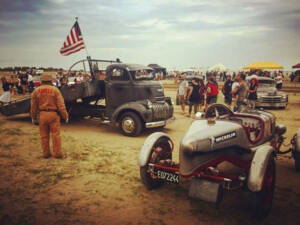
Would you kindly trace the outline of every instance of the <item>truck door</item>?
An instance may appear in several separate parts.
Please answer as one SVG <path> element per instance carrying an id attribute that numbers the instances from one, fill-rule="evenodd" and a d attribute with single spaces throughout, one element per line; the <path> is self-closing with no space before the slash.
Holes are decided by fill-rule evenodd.
<path id="1" fill-rule="evenodd" d="M 105 89 L 106 87 L 106 104 L 109 115 L 119 106 L 125 103 L 132 101 L 133 97 L 133 86 L 129 72 L 127 70 L 119 68 L 114 68 L 110 77 L 106 82 Z"/>

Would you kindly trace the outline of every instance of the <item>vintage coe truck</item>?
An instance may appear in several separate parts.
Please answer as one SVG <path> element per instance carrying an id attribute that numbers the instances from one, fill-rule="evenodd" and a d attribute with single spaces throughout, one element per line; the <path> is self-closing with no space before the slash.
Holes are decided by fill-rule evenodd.
<path id="1" fill-rule="evenodd" d="M 169 122 L 173 120 L 173 105 L 170 97 L 165 97 L 163 87 L 160 82 L 153 80 L 150 73 L 152 69 L 143 65 L 131 64 L 125 64 L 118 61 L 96 60 L 88 59 L 79 61 L 71 66 L 69 73 L 78 64 L 89 64 L 91 80 L 69 86 L 65 85 L 60 88 L 62 94 L 64 98 L 69 115 L 71 119 L 88 116 L 100 118 L 102 121 L 120 129 L 125 136 L 138 136 L 144 128 L 163 127 Z M 8 116 L 23 113 L 28 113 L 30 110 L 30 97 L 28 97 L 11 102 L 0 107 L 0 111 L 3 115 Z M 105 72 L 98 69 L 100 64 L 104 62 L 111 64 L 106 67 L 105 74 L 105 79 L 97 79 L 98 74 Z"/>

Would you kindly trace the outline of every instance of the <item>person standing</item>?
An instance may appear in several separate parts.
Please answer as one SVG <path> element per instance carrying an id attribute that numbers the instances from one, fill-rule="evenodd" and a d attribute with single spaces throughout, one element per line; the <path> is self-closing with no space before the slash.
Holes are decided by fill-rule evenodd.
<path id="1" fill-rule="evenodd" d="M 32 93 L 34 89 L 34 85 L 33 78 L 31 74 L 28 74 L 28 87 L 29 93 Z"/>
<path id="2" fill-rule="evenodd" d="M 206 100 L 205 111 L 208 107 L 208 106 L 212 104 L 217 102 L 218 90 L 218 85 L 215 80 L 215 78 L 213 75 L 209 77 L 208 82 L 206 86 Z"/>
<path id="3" fill-rule="evenodd" d="M 232 84 L 232 89 L 231 93 L 232 97 L 233 107 L 234 111 L 236 110 L 237 106 L 238 91 L 239 89 L 239 72 L 238 75 L 236 75 Z"/>
<path id="4" fill-rule="evenodd" d="M 225 104 L 226 104 L 230 106 L 231 106 L 232 102 L 232 92 L 231 94 L 232 89 L 232 85 L 233 83 L 231 79 L 231 75 L 227 75 L 226 80 L 222 89 L 222 94 L 223 92 L 225 100 Z"/>
<path id="5" fill-rule="evenodd" d="M 187 96 L 188 88 L 188 81 L 186 81 L 186 77 L 184 73 L 181 78 L 182 78 L 182 80 L 179 84 L 178 93 L 179 103 L 181 106 L 182 114 L 185 114 L 185 100 Z"/>
<path id="6" fill-rule="evenodd" d="M 275 78 L 276 86 L 276 87 L 279 91 L 282 87 L 283 81 L 282 73 L 280 71 Z"/>
<path id="7" fill-rule="evenodd" d="M 250 80 L 250 84 L 249 86 L 247 100 L 248 98 L 249 105 L 251 109 L 255 109 L 255 103 L 257 99 L 257 92 L 258 80 L 256 79 L 256 75 L 252 75 L 251 79 Z"/>
<path id="8" fill-rule="evenodd" d="M 22 94 L 25 95 L 27 89 L 28 79 L 28 75 L 25 73 L 21 73 L 19 78 L 20 78 L 22 90 Z"/>
<path id="9" fill-rule="evenodd" d="M 241 107 L 244 103 L 245 97 L 246 99 L 247 91 L 247 86 L 245 82 L 245 74 L 241 73 L 237 76 L 237 78 L 239 82 L 239 86 L 236 88 L 238 88 L 237 93 L 238 93 L 237 96 L 237 104 L 235 110 L 235 111 L 240 112 L 241 112 Z"/>
<path id="10" fill-rule="evenodd" d="M 205 98 L 205 87 L 203 79 L 200 79 L 199 82 L 199 90 L 200 98 L 200 102 L 199 106 L 198 111 L 200 111 L 202 106 L 204 106 Z"/>
<path id="11" fill-rule="evenodd" d="M 0 97 L 0 105 L 2 105 L 2 104 L 10 102 L 11 99 L 10 84 L 5 77 L 1 77 L 2 86 L 3 92 L 1 96 Z"/>
<path id="12" fill-rule="evenodd" d="M 63 157 L 61 149 L 60 123 L 60 115 L 68 123 L 68 116 L 62 95 L 58 89 L 52 85 L 52 76 L 48 75 L 41 75 L 41 85 L 33 91 L 31 101 L 31 115 L 33 123 L 35 123 L 39 112 L 39 125 L 43 155 L 44 158 L 48 158 L 51 157 L 50 150 L 49 142 L 50 138 L 50 132 L 52 135 L 53 156 L 56 158 L 61 158 Z"/>
<path id="13" fill-rule="evenodd" d="M 198 79 L 194 78 L 192 80 L 192 86 L 190 90 L 188 95 L 189 103 L 189 116 L 191 116 L 192 107 L 194 106 L 194 113 L 195 115 L 198 111 L 199 104 L 201 103 L 200 88 Z"/>

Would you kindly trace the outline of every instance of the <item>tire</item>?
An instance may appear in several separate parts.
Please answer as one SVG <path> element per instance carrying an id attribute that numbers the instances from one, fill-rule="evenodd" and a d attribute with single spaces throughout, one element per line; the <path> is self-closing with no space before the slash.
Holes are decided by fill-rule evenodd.
<path id="1" fill-rule="evenodd" d="M 168 143 L 169 139 L 164 137 L 159 139 L 158 140 L 153 147 L 150 154 L 148 161 L 146 165 L 142 167 L 140 167 L 140 173 L 141 179 L 143 183 L 149 190 L 156 189 L 162 186 L 165 182 L 161 180 L 152 178 L 149 172 L 148 171 L 149 167 L 148 164 L 149 162 L 153 163 L 157 163 L 161 160 L 166 159 L 172 159 L 172 153 L 171 155 L 172 148 L 171 150 Z M 160 153 L 160 155 L 157 154 L 153 151 L 158 148 L 159 146 L 163 149 Z"/>
<path id="2" fill-rule="evenodd" d="M 300 152 L 295 152 L 294 155 L 295 164 L 295 168 L 297 172 L 300 172 Z"/>
<path id="3" fill-rule="evenodd" d="M 253 215 L 255 218 L 260 220 L 265 218 L 268 215 L 272 208 L 274 194 L 276 175 L 276 168 L 275 161 L 273 156 L 271 156 L 269 160 L 263 181 L 262 188 L 259 192 L 252 192 L 251 194 L 251 198 L 253 202 L 252 206 L 253 208 Z"/>
<path id="4" fill-rule="evenodd" d="M 156 189 L 160 187 L 164 184 L 164 182 L 160 180 L 156 180 L 152 179 L 151 175 L 148 172 L 148 166 L 146 165 L 147 166 L 140 167 L 140 173 L 141 179 L 143 183 L 147 188 L 149 190 Z"/>
<path id="5" fill-rule="evenodd" d="M 137 136 L 141 133 L 143 126 L 142 127 L 142 122 L 140 118 L 136 113 L 130 112 L 126 112 L 121 116 L 120 121 L 120 128 L 122 132 L 125 136 Z"/>

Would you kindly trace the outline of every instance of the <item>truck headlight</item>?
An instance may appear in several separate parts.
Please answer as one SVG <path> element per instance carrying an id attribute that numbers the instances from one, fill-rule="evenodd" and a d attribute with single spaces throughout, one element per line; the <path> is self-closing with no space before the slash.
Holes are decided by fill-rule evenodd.
<path id="1" fill-rule="evenodd" d="M 152 109 L 153 105 L 151 101 L 149 100 L 147 100 L 147 105 L 148 109 Z"/>

